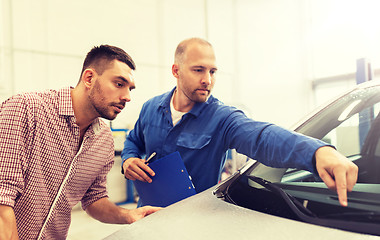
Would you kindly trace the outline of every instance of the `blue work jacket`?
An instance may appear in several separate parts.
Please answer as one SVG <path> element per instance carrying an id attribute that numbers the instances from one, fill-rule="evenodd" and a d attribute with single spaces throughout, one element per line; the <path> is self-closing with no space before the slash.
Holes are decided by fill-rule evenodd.
<path id="1" fill-rule="evenodd" d="M 121 155 L 123 160 L 133 157 L 143 158 L 156 151 L 158 159 L 178 150 L 193 181 L 196 191 L 200 192 L 218 183 L 225 163 L 227 149 L 233 149 L 268 166 L 281 168 L 288 167 L 301 169 L 316 173 L 313 159 L 315 151 L 327 143 L 285 129 L 270 123 L 256 121 L 249 118 L 241 111 L 233 107 L 225 105 L 211 95 L 205 103 L 196 103 L 190 112 L 186 113 L 178 123 L 173 127 L 170 108 L 170 101 L 174 90 L 148 100 L 144 105 L 134 128 L 128 135 Z"/>

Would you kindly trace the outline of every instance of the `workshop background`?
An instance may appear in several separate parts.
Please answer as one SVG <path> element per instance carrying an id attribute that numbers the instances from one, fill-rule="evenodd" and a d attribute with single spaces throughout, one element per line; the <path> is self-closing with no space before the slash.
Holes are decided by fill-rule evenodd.
<path id="1" fill-rule="evenodd" d="M 171 72 L 175 48 L 181 40 L 191 37 L 200 37 L 209 40 L 214 45 L 218 66 L 217 80 L 213 95 L 227 104 L 240 107 L 253 119 L 272 122 L 288 128 L 315 107 L 355 84 L 356 71 L 359 63 L 368 66 L 367 71 L 376 79 L 380 74 L 380 2 L 375 0 L 140 0 L 0 0 L 0 101 L 16 93 L 77 85 L 85 54 L 94 46 L 102 44 L 111 44 L 122 48 L 131 55 L 137 64 L 136 76 L 136 88 L 132 93 L 132 100 L 118 117 L 109 125 L 114 129 L 116 151 L 120 152 L 126 132 L 133 127 L 143 103 L 151 97 L 172 89 L 176 82 Z M 116 163 L 109 176 L 110 198 L 116 202 L 125 202 L 128 198 L 128 187 L 120 173 L 120 159 L 116 158 Z"/>

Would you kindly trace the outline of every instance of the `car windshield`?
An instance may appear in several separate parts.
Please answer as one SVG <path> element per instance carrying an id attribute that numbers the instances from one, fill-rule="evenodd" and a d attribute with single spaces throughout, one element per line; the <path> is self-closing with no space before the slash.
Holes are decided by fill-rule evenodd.
<path id="1" fill-rule="evenodd" d="M 359 169 L 358 183 L 380 183 L 380 117 L 379 113 L 380 109 L 380 86 L 376 86 L 367 88 L 358 89 L 347 94 L 331 104 L 297 128 L 296 131 L 300 133 L 320 139 L 336 147 L 338 151 L 357 164 Z M 282 182 L 310 181 L 321 181 L 317 178 L 315 178 L 308 172 L 289 169 L 284 176 Z"/>

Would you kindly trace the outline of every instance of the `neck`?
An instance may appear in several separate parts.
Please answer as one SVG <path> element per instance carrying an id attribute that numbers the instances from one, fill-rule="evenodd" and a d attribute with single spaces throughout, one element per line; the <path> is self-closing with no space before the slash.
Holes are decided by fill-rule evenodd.
<path id="1" fill-rule="evenodd" d="M 192 109 L 195 104 L 195 102 L 191 101 L 186 95 L 182 93 L 182 94 L 176 89 L 173 94 L 174 95 L 173 100 L 173 105 L 175 109 L 176 110 L 182 112 L 188 112 Z"/>
<path id="2" fill-rule="evenodd" d="M 83 94 L 80 90 L 78 86 L 77 87 L 71 90 L 71 97 L 73 106 L 74 114 L 76 120 L 76 124 L 79 126 L 81 134 L 85 134 L 84 133 L 93 121 L 97 116 L 93 116 L 88 110 L 88 106 L 86 96 L 88 95 Z"/>

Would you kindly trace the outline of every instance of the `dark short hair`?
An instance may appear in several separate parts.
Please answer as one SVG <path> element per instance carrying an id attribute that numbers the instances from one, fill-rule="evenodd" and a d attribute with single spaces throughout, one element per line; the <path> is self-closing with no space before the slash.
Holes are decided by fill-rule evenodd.
<path id="1" fill-rule="evenodd" d="M 117 60 L 123 62 L 129 66 L 132 70 L 136 70 L 136 66 L 130 55 L 129 55 L 122 49 L 114 46 L 106 45 L 102 45 L 98 46 L 94 46 L 91 50 L 87 55 L 84 61 L 81 73 L 81 76 L 85 70 L 90 67 L 95 69 L 96 72 L 100 75 L 102 75 L 104 71 L 108 68 L 108 66 L 113 60 Z"/>

